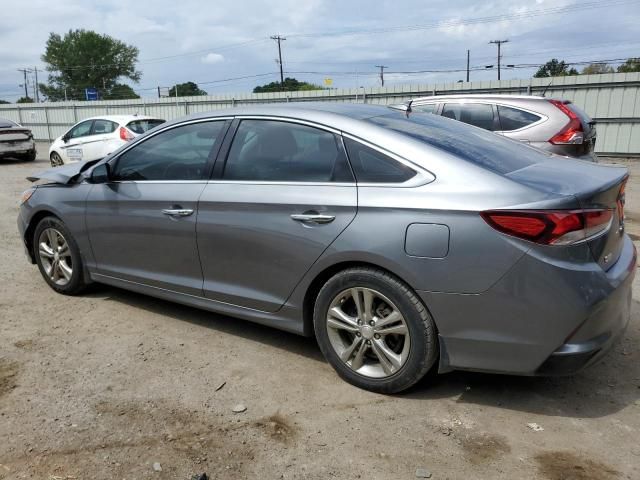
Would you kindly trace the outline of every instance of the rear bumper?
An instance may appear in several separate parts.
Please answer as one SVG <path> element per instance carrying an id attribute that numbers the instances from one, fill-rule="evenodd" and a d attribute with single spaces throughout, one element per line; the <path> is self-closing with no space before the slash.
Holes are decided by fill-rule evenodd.
<path id="1" fill-rule="evenodd" d="M 575 261 L 565 259 L 557 260 L 531 252 L 526 255 L 499 281 L 490 289 L 480 294 L 449 294 L 429 292 L 418 292 L 433 315 L 440 334 L 441 357 L 440 372 L 458 369 L 525 375 L 570 374 L 596 362 L 605 355 L 622 335 L 629 322 L 631 303 L 631 288 L 636 268 L 636 249 L 627 235 L 619 260 L 606 272 L 593 261 L 583 262 L 576 253 Z"/>

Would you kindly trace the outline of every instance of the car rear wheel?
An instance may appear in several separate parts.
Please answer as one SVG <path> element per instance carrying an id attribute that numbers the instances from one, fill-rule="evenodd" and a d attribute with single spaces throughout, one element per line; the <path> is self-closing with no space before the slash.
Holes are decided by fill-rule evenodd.
<path id="1" fill-rule="evenodd" d="M 34 161 L 36 158 L 36 152 L 37 151 L 33 150 L 24 155 L 23 158 L 26 161 Z"/>
<path id="2" fill-rule="evenodd" d="M 52 152 L 50 156 L 50 160 L 52 168 L 53 167 L 61 166 L 63 165 L 63 161 L 59 154 L 56 152 Z"/>
<path id="3" fill-rule="evenodd" d="M 84 280 L 83 265 L 79 249 L 64 223 L 54 217 L 46 217 L 37 224 L 34 234 L 33 245 L 37 265 L 43 277 L 50 287 L 59 293 L 70 295 L 76 295 L 86 288 L 87 284 Z"/>
<path id="4" fill-rule="evenodd" d="M 420 380 L 436 362 L 438 350 L 435 325 L 426 308 L 411 289 L 403 282 L 394 276 L 382 270 L 364 267 L 347 269 L 330 278 L 319 292 L 314 309 L 314 328 L 319 345 L 325 357 L 343 379 L 361 388 L 382 393 L 394 393 L 408 388 Z"/>

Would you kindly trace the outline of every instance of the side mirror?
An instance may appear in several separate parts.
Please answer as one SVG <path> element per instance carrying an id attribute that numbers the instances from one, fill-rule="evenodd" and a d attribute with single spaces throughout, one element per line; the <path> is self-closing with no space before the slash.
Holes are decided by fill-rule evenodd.
<path id="1" fill-rule="evenodd" d="M 62 140 L 66 143 L 68 142 L 70 138 L 68 134 L 66 134 L 62 136 Z"/>
<path id="2" fill-rule="evenodd" d="M 94 184 L 106 183 L 110 180 L 111 174 L 110 166 L 108 163 L 104 163 L 97 166 L 92 170 L 90 178 L 90 182 Z"/>

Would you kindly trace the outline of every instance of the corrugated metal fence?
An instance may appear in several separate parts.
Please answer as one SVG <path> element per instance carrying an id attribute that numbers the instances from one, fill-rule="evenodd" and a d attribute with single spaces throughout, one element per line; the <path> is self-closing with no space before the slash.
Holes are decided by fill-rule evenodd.
<path id="1" fill-rule="evenodd" d="M 598 138 L 596 149 L 598 153 L 611 155 L 632 156 L 640 155 L 640 73 L 636 72 L 534 79 L 415 85 L 403 85 L 384 87 L 256 94 L 250 93 L 230 94 L 213 96 L 82 102 L 67 102 L 0 105 L 0 117 L 9 118 L 31 128 L 36 139 L 49 141 L 63 134 L 70 126 L 87 117 L 109 114 L 146 114 L 160 117 L 168 120 L 188 114 L 235 106 L 260 103 L 314 101 L 351 102 L 378 104 L 398 103 L 418 96 L 459 93 L 541 94 L 546 89 L 546 95 L 571 100 L 581 107 L 598 122 Z"/>

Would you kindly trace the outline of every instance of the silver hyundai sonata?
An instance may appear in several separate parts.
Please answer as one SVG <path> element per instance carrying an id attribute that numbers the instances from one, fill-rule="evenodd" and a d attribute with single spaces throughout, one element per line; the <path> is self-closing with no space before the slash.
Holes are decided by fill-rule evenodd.
<path id="1" fill-rule="evenodd" d="M 28 255 L 51 288 L 62 294 L 77 294 L 91 282 L 99 282 L 315 337 L 324 355 L 342 378 L 360 387 L 379 392 L 397 392 L 412 386 L 430 370 L 442 372 L 459 369 L 527 375 L 571 373 L 599 359 L 621 335 L 628 322 L 637 251 L 624 230 L 624 188 L 628 175 L 626 168 L 593 164 L 548 154 L 473 126 L 429 114 L 397 112 L 384 107 L 344 104 L 304 104 L 227 110 L 192 116 L 159 126 L 101 160 L 51 169 L 29 178 L 40 183 L 23 194 L 18 224 Z"/>

